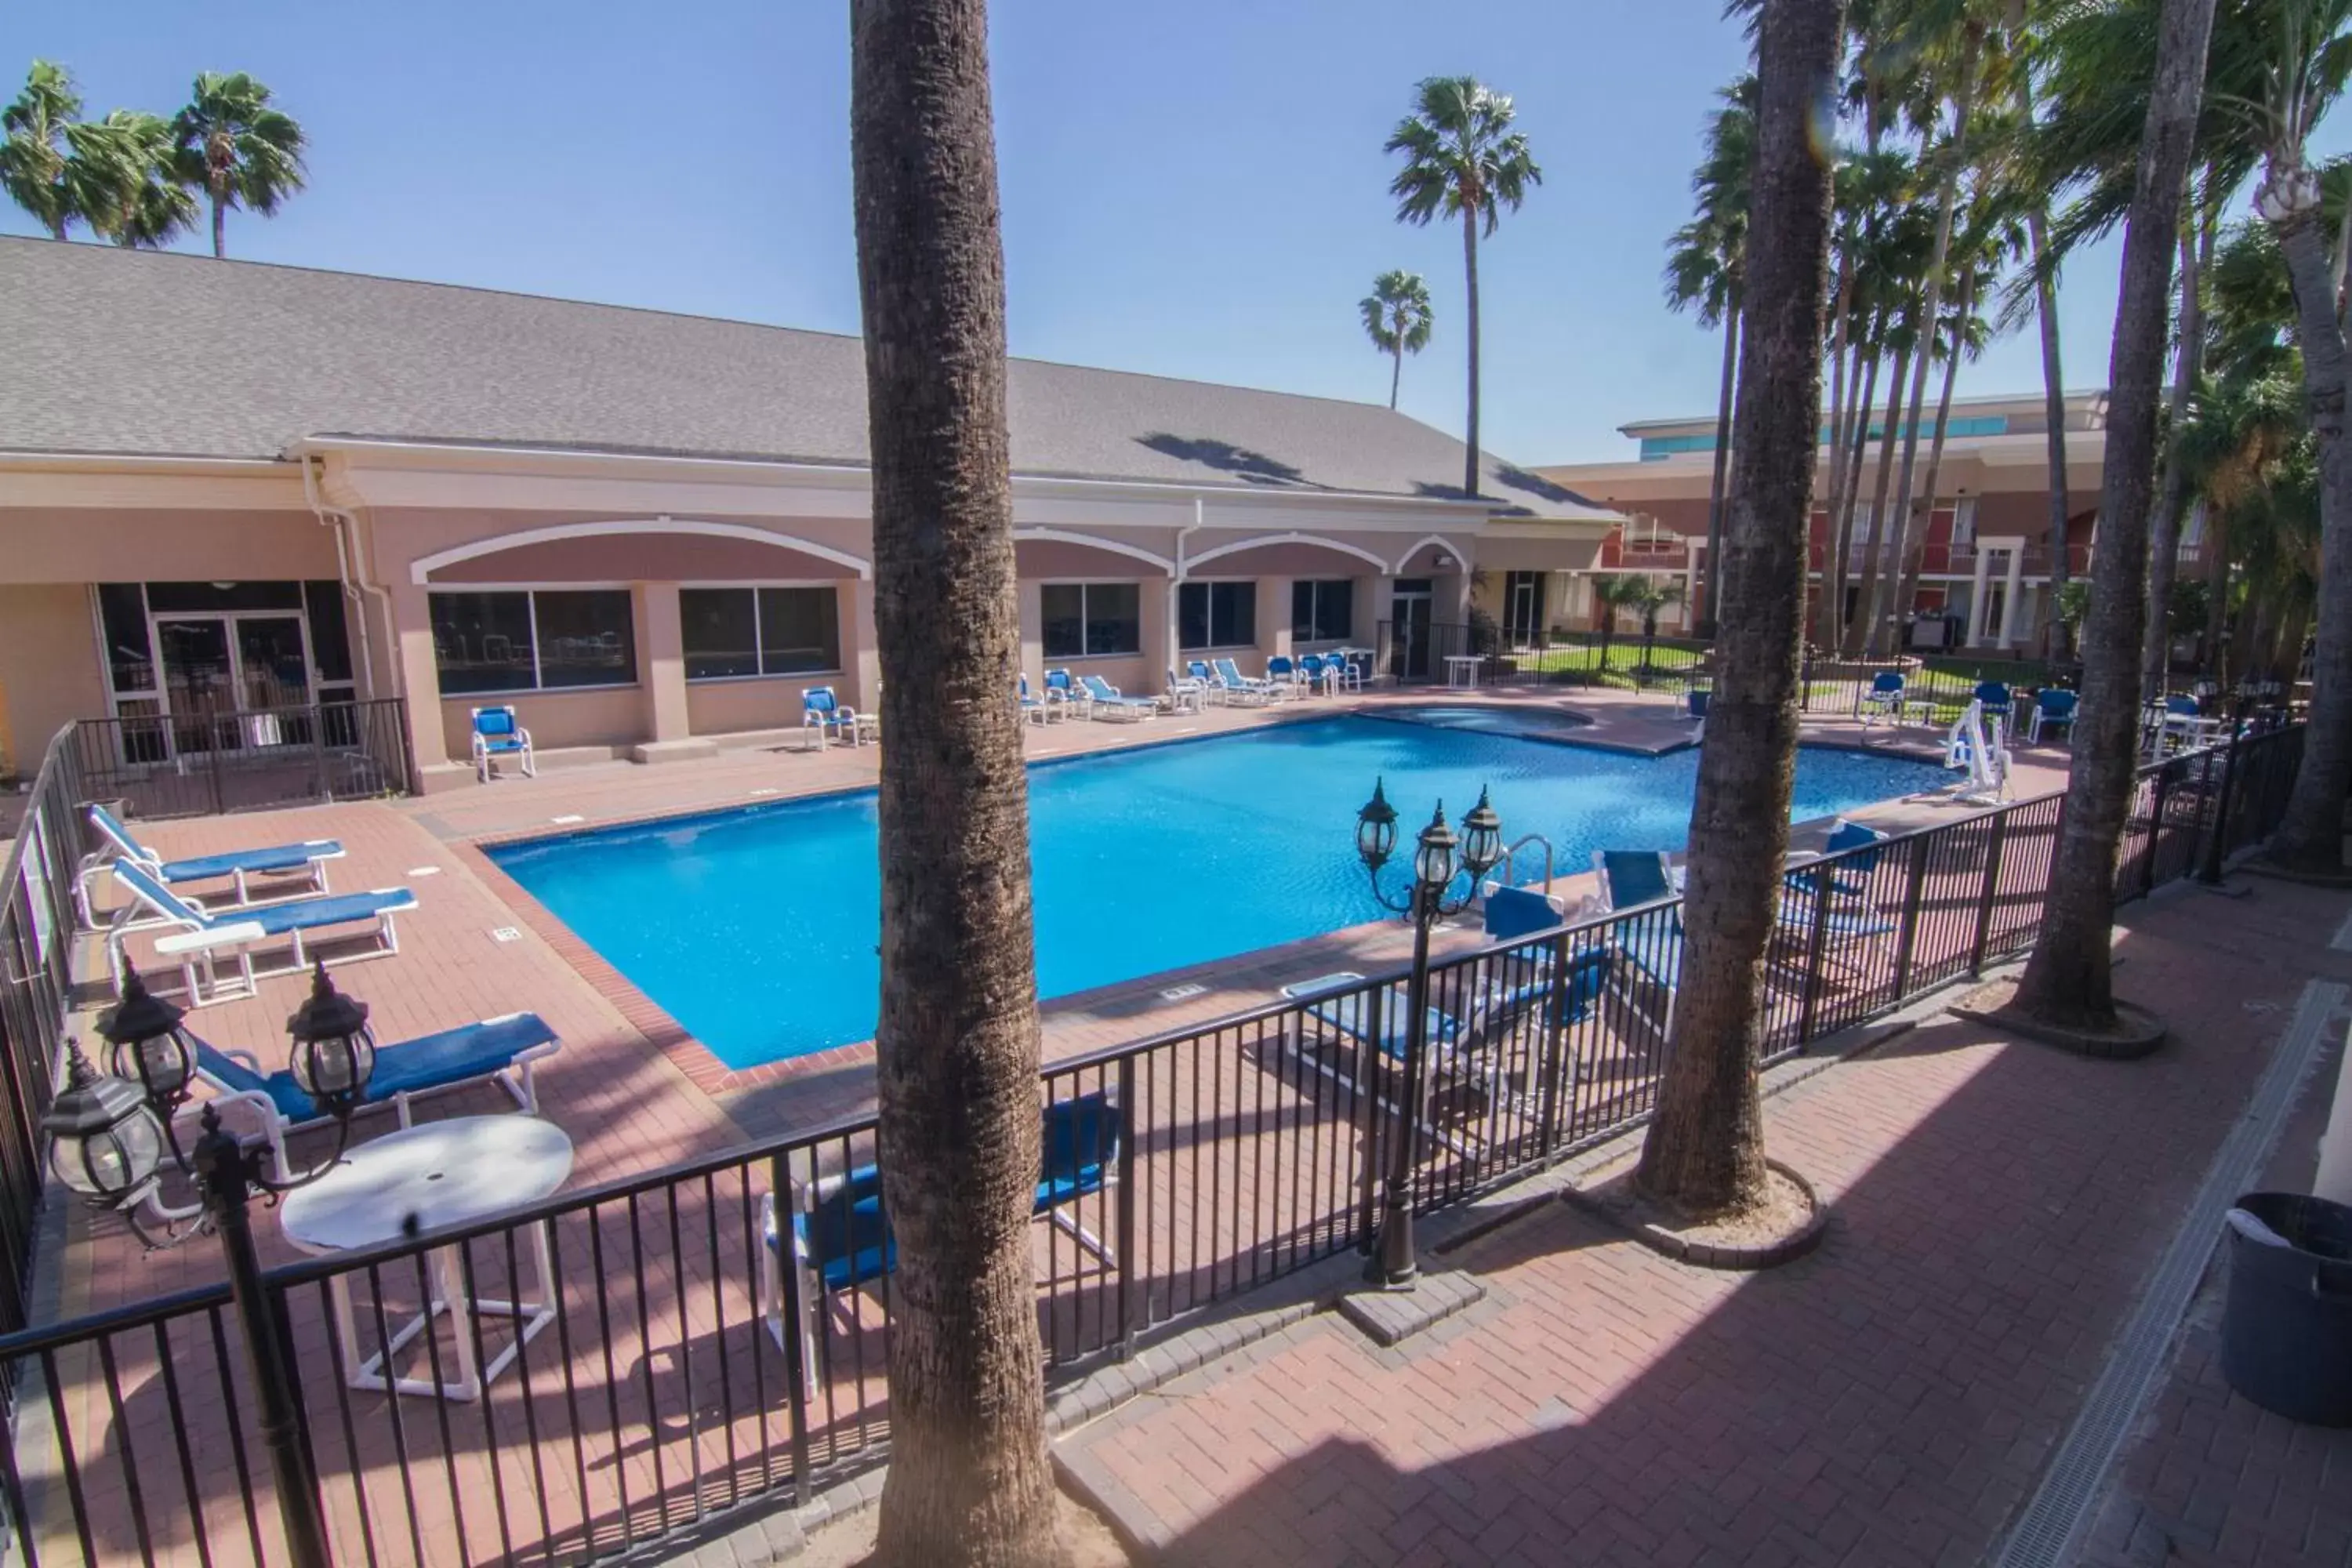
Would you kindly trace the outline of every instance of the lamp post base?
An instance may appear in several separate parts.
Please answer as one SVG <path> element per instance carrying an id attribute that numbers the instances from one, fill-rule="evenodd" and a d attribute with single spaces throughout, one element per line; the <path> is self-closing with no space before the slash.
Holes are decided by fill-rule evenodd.
<path id="1" fill-rule="evenodd" d="M 1413 1220 L 1409 1205 L 1392 1204 L 1385 1212 L 1379 1239 L 1365 1276 L 1367 1283 L 1391 1290 L 1410 1290 L 1420 1276 L 1413 1230 Z"/>

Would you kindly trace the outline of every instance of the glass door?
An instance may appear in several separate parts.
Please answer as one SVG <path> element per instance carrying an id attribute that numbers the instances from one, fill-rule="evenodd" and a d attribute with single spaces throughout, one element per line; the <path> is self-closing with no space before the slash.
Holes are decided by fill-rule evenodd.
<path id="1" fill-rule="evenodd" d="M 1537 645 L 1543 628 L 1546 574 L 1540 572 L 1509 572 L 1506 577 L 1506 634 L 1516 648 L 1527 648 Z"/>
<path id="2" fill-rule="evenodd" d="M 1408 580 L 1400 584 L 1393 599 L 1393 624 L 1392 676 L 1401 680 L 1427 679 L 1431 674 L 1430 620 L 1433 595 L 1424 579 L 1416 584 Z"/>
<path id="3" fill-rule="evenodd" d="M 241 742 L 256 747 L 310 742 L 310 716 L 303 710 L 310 700 L 310 681 L 302 620 L 295 616 L 243 615 L 234 617 L 237 691 L 247 715 L 241 722 Z"/>
<path id="4" fill-rule="evenodd" d="M 154 626 L 163 675 L 163 687 L 175 752 L 207 752 L 217 743 L 235 744 L 233 735 L 224 742 L 218 738 L 223 728 L 214 715 L 236 707 L 236 688 L 228 623 L 225 616 L 157 618 Z"/>

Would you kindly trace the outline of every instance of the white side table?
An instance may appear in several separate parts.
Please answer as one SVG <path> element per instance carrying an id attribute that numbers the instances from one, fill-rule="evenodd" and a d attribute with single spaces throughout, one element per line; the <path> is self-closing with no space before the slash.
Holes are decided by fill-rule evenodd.
<path id="1" fill-rule="evenodd" d="M 1477 686 L 1478 668 L 1484 661 L 1481 656 L 1464 655 L 1444 657 L 1447 672 L 1447 684 L 1449 689 L 1474 689 Z"/>
<path id="2" fill-rule="evenodd" d="M 410 1215 L 424 1231 L 478 1220 L 553 1194 L 569 1176 L 573 1158 L 572 1143 L 562 1129 L 540 1118 L 512 1114 L 450 1119 L 408 1128 L 351 1149 L 332 1172 L 286 1197 L 281 1212 L 283 1231 L 292 1246 L 314 1255 L 368 1247 L 400 1237 Z M 546 1226 L 534 1226 L 524 1247 L 540 1300 L 522 1300 L 522 1279 L 514 1281 L 517 1300 L 469 1299 L 455 1247 L 436 1248 L 425 1260 L 431 1298 L 416 1315 L 396 1327 L 384 1323 L 388 1337 L 374 1354 L 362 1361 L 347 1273 L 330 1279 L 347 1384 L 356 1388 L 473 1401 L 555 1317 L 555 1282 Z M 455 1377 L 450 1379 L 391 1375 L 389 1362 L 446 1312 L 451 1317 Z M 477 1363 L 476 1328 L 464 1319 L 488 1315 L 516 1320 L 515 1337 L 484 1365 Z"/>
<path id="3" fill-rule="evenodd" d="M 263 940 L 266 934 L 256 921 L 217 923 L 197 931 L 183 931 L 158 937 L 153 944 L 159 956 L 179 962 L 189 1006 L 194 1007 L 235 997 L 255 996 L 258 989 L 251 954 L 252 945 Z M 217 975 L 217 958 L 225 949 L 234 952 L 240 976 L 236 990 L 224 990 Z M 201 963 L 206 987 L 199 989 L 196 975 Z"/>

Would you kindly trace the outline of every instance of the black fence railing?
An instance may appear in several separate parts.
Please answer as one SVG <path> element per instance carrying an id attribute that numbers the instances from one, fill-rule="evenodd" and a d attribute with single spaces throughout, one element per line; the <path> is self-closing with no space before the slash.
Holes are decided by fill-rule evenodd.
<path id="1" fill-rule="evenodd" d="M 404 699 L 387 698 L 296 706 L 78 721 L 71 728 L 71 743 L 87 799 L 125 802 L 133 815 L 152 819 L 244 811 L 406 793 L 413 774 Z"/>
<path id="2" fill-rule="evenodd" d="M 877 1459 L 887 1447 L 887 1350 L 898 1289 L 878 1188 L 875 1121 L 862 1116 L 564 1194 L 482 1222 L 279 1268 L 267 1278 L 287 1331 L 303 1448 L 340 1563 L 583 1563 L 659 1539 L 765 1494 L 797 1490 Z M 1055 1378 L 1128 1352 L 1156 1327 L 1373 1239 L 1380 1183 L 1404 1115 L 1387 1023 L 1405 993 L 1400 973 L 1045 1067 L 1039 1088 L 1046 1165 L 1034 1229 L 1038 1328 Z M 283 1563 L 271 1478 L 225 1287 L 0 1337 L 0 1365 L 17 1380 L 17 1415 L 0 1450 L 0 1489 L 27 1563 Z M 1671 900 L 1440 961 L 1430 1000 L 1454 1021 L 1436 1049 L 1411 1197 L 1423 1212 L 1443 1208 L 1643 1122 L 1654 1110 L 1679 960 L 1679 903 Z M 2032 944 L 2042 921 L 2062 803 L 2056 795 L 2008 805 L 1793 868 L 1769 952 L 1763 1055 L 1769 1062 Z M 2172 758 L 2140 777 L 2118 866 L 2117 898 L 2206 868 L 2271 830 L 2300 756 L 2302 731 L 2291 729 Z M 469 1401 L 354 1392 L 349 1366 L 389 1342 L 407 1374 L 441 1383 L 514 1345 L 510 1366 Z M 461 1310 L 402 1342 L 404 1322 L 448 1299 L 534 1303 L 547 1324 L 524 1341 Z"/>
<path id="3" fill-rule="evenodd" d="M 71 987 L 76 915 L 73 893 L 82 844 L 76 759 L 67 733 L 61 732 L 49 744 L 26 796 L 0 870 L 0 1331 L 14 1331 L 26 1323 L 45 1172 L 45 1149 L 37 1129 L 52 1100 Z"/>

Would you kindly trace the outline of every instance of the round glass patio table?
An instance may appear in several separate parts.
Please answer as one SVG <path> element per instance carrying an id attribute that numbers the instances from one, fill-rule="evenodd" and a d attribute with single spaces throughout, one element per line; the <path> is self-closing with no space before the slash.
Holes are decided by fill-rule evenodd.
<path id="1" fill-rule="evenodd" d="M 289 1243 L 313 1256 L 361 1248 L 399 1239 L 413 1219 L 421 1231 L 467 1224 L 550 1195 L 569 1177 L 573 1159 L 572 1142 L 561 1128 L 537 1117 L 511 1114 L 449 1119 L 410 1127 L 350 1149 L 331 1172 L 285 1198 L 281 1225 Z M 429 1300 L 397 1329 L 381 1308 L 371 1314 L 382 1342 L 375 1353 L 361 1361 L 348 1271 L 330 1279 L 346 1380 L 354 1388 L 470 1400 L 519 1357 L 525 1344 L 554 1319 L 554 1284 L 547 1227 L 540 1224 L 520 1237 L 541 1300 L 524 1300 L 519 1274 L 512 1300 L 468 1297 L 457 1246 L 433 1248 L 423 1260 Z M 452 1319 L 451 1347 L 433 1352 L 430 1376 L 393 1376 L 388 1363 L 445 1313 Z M 486 1365 L 478 1364 L 479 1330 L 468 1318 L 514 1319 L 515 1335 Z M 399 1280 L 408 1270 L 396 1261 L 370 1271 L 379 1282 Z"/>

